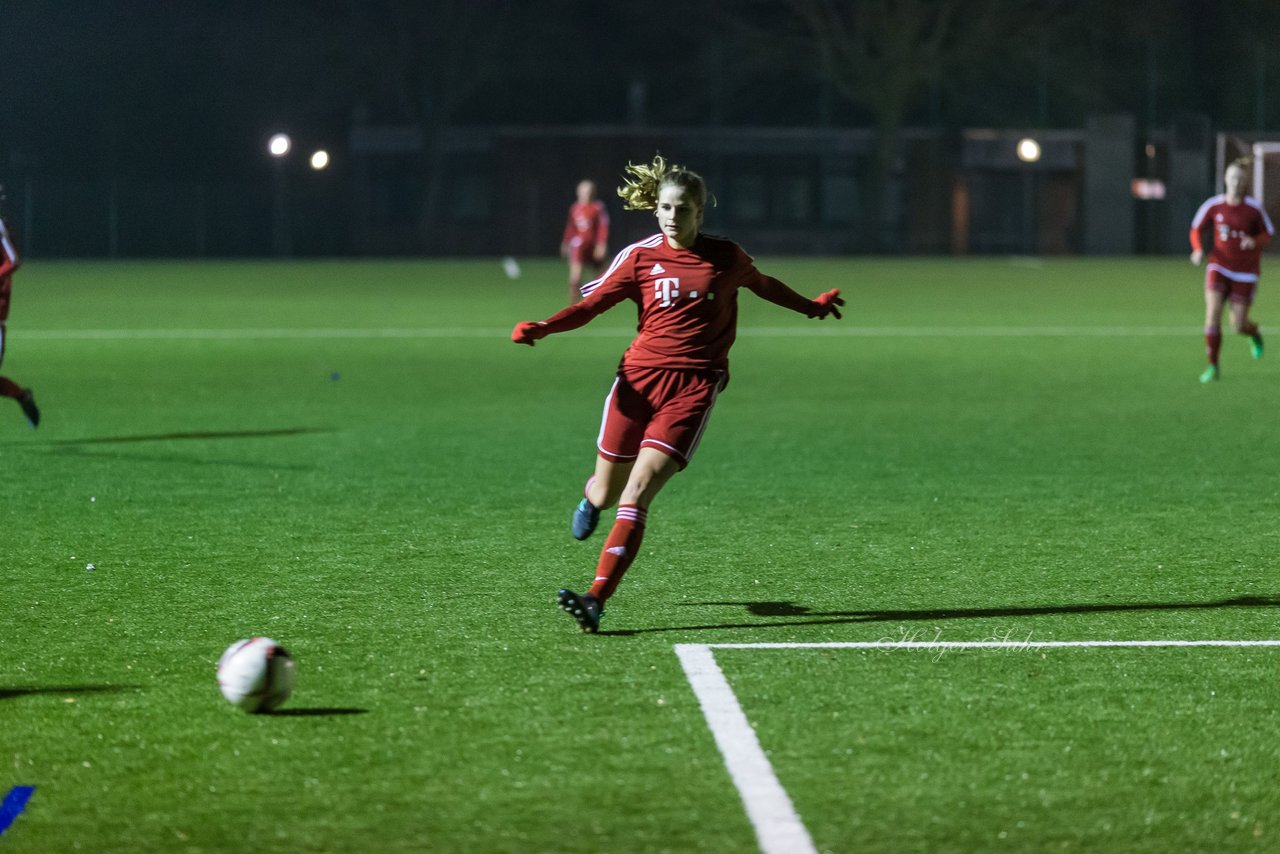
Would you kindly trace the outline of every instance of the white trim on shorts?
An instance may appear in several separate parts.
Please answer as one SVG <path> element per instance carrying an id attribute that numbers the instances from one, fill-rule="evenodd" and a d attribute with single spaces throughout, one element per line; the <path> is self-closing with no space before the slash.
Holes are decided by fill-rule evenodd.
<path id="1" fill-rule="evenodd" d="M 597 449 L 600 454 L 610 458 L 617 462 L 633 462 L 639 455 L 626 455 L 615 453 L 606 449 L 603 444 L 608 417 L 612 401 L 621 378 L 617 375 L 604 402 L 599 431 L 597 438 Z"/>
<path id="2" fill-rule="evenodd" d="M 1215 262 L 1207 265 L 1206 270 L 1220 274 L 1227 279 L 1237 283 L 1258 283 L 1260 274 L 1252 273 L 1239 272 L 1226 268 Z"/>

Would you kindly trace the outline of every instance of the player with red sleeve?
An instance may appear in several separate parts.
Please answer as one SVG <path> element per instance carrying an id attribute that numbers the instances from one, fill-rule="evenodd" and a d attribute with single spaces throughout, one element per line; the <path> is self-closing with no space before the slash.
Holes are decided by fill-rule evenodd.
<path id="1" fill-rule="evenodd" d="M 1263 353 L 1263 340 L 1258 327 L 1249 317 L 1260 275 L 1260 255 L 1274 234 L 1273 225 L 1264 208 L 1255 198 L 1244 195 L 1248 180 L 1246 159 L 1233 162 L 1224 172 L 1225 193 L 1213 196 L 1202 204 L 1193 218 L 1190 234 L 1191 262 L 1198 266 L 1205 258 L 1203 231 L 1212 229 L 1212 246 L 1208 256 L 1205 280 L 1206 317 L 1204 334 L 1209 365 L 1201 375 L 1201 381 L 1207 383 L 1218 379 L 1221 338 L 1221 314 L 1225 301 L 1230 300 L 1230 319 L 1235 332 L 1250 337 L 1252 356 L 1259 359 Z"/>
<path id="2" fill-rule="evenodd" d="M 13 275 L 21 263 L 3 218 L 0 218 L 0 365 L 2 365 L 7 341 L 6 325 L 11 299 Z M 0 396 L 8 397 L 16 400 L 33 428 L 38 426 L 41 417 L 31 389 L 22 387 L 6 376 L 0 376 Z"/>
<path id="3" fill-rule="evenodd" d="M 569 302 L 575 302 L 582 296 L 579 292 L 584 266 L 591 265 L 596 274 L 602 268 L 606 253 L 609 229 L 609 216 L 604 203 L 596 198 L 596 184 L 589 180 L 581 180 L 576 188 L 576 202 L 570 207 L 560 249 L 561 256 L 569 260 Z"/>
<path id="4" fill-rule="evenodd" d="M 638 334 L 622 357 L 617 376 L 605 402 L 594 473 L 571 519 L 573 536 L 585 540 L 596 528 L 601 510 L 618 504 L 616 520 L 604 543 L 589 592 L 581 594 L 562 588 L 557 600 L 585 632 L 596 632 L 604 606 L 640 550 L 651 502 L 671 477 L 688 465 L 697 448 L 718 395 L 728 383 L 728 354 L 736 335 L 738 293 L 743 289 L 811 318 L 841 317 L 839 290 L 832 290 L 811 301 L 756 268 L 751 258 L 734 243 L 699 231 L 709 194 L 700 175 L 656 157 L 651 165 L 627 165 L 630 177 L 619 191 L 627 209 L 654 210 L 661 232 L 624 248 L 601 277 L 582 287 L 583 299 L 542 322 L 518 322 L 512 334 L 513 342 L 530 345 L 549 334 L 574 330 L 626 299 L 636 304 L 639 317 Z"/>

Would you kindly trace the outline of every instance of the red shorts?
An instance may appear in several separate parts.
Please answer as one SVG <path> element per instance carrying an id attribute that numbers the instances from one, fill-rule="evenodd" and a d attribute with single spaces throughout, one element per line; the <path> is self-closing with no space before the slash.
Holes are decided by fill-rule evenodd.
<path id="1" fill-rule="evenodd" d="M 615 462 L 633 462 L 642 447 L 654 447 L 676 460 L 681 469 L 687 466 L 698 446 L 718 394 L 726 384 L 727 376 L 723 371 L 625 367 L 620 370 L 606 401 L 597 445 L 600 457 Z"/>
<path id="2" fill-rule="evenodd" d="M 1205 282 L 1205 291 L 1219 293 L 1232 302 L 1248 306 L 1252 305 L 1258 282 L 1254 281 L 1237 281 L 1229 278 L 1219 270 L 1210 268 L 1206 271 Z"/>
<path id="3" fill-rule="evenodd" d="M 584 265 L 597 265 L 600 263 L 595 257 L 595 252 L 596 244 L 575 237 L 569 244 L 567 251 L 568 259 Z"/>

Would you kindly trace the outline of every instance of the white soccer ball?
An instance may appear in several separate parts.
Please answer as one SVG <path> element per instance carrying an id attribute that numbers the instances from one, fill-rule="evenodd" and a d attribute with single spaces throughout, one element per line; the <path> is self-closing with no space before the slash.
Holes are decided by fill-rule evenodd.
<path id="1" fill-rule="evenodd" d="M 274 640 L 264 637 L 254 637 L 234 643 L 221 656 L 217 669 L 218 684 L 222 694 L 231 703 L 248 712 L 268 712 L 280 706 L 291 695 L 295 673 L 295 663 L 287 651 Z"/>

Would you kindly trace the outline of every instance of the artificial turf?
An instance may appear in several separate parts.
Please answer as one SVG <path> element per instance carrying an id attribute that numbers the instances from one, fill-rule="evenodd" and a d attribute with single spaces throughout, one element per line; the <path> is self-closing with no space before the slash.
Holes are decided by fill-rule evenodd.
<path id="1" fill-rule="evenodd" d="M 14 404 L 0 400 L 0 798 L 17 785 L 36 790 L 0 840 L 7 851 L 754 851 L 758 840 L 674 653 L 675 643 L 949 640 L 1279 639 L 1280 589 L 1276 582 L 1280 356 L 1250 359 L 1245 338 L 1225 341 L 1222 380 L 1202 386 L 1200 274 L 1179 259 L 778 259 L 760 265 L 809 295 L 840 286 L 849 301 L 844 321 L 807 321 L 745 294 L 731 380 L 694 462 L 653 504 L 643 552 L 609 607 L 600 636 L 582 636 L 553 603 L 556 588 L 588 583 L 602 539 L 572 541 L 567 520 L 592 464 L 600 406 L 635 320 L 627 306 L 531 349 L 509 343 L 510 326 L 560 308 L 562 265 L 534 260 L 512 281 L 495 261 L 40 263 L 18 272 L 3 372 L 34 388 L 45 419 L 33 433 Z M 1270 850 L 1280 849 L 1279 649 L 1033 651 L 1014 646 L 999 652 L 721 651 L 725 671 L 819 851 Z M 248 716 L 221 700 L 212 671 L 225 646 L 256 633 L 280 640 L 299 662 L 296 693 L 277 715 Z M 1265 334 L 1272 316 L 1265 277 L 1256 314 Z"/>

